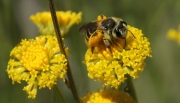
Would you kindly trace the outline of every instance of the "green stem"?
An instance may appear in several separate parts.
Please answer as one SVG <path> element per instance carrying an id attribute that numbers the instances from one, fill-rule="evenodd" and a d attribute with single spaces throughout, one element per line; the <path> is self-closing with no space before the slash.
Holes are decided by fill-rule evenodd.
<path id="1" fill-rule="evenodd" d="M 57 103 L 57 100 L 56 91 L 53 87 L 53 103 Z"/>
<path id="2" fill-rule="evenodd" d="M 64 47 L 64 43 L 63 43 L 61 35 L 59 26 L 57 20 L 57 18 L 55 10 L 53 3 L 53 0 L 48 0 L 49 2 L 49 6 L 51 14 L 54 27 L 55 31 L 59 46 L 60 50 L 65 56 L 67 60 L 67 74 L 70 85 L 71 91 L 77 103 L 80 103 L 80 100 L 78 96 L 76 88 L 72 75 L 69 63 L 69 61 L 66 54 Z"/>
<path id="3" fill-rule="evenodd" d="M 58 89 L 57 85 L 54 85 L 54 88 L 53 89 L 54 89 L 54 92 L 56 92 L 57 95 L 58 95 L 58 97 L 60 97 L 60 99 L 63 103 L 67 103 L 63 95 L 61 93 L 60 90 Z M 54 97 L 55 101 L 57 102 L 57 97 Z M 56 94 L 54 93 L 54 94 Z"/>
<path id="4" fill-rule="evenodd" d="M 126 81 L 128 89 L 129 94 L 131 95 L 136 102 L 137 103 L 138 103 L 137 97 L 136 94 L 132 80 L 132 77 L 131 79 L 130 75 L 126 75 L 127 79 Z"/>

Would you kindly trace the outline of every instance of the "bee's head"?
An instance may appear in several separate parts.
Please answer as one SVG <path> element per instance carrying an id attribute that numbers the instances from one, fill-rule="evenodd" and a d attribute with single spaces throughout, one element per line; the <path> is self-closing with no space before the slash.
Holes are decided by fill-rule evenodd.
<path id="1" fill-rule="evenodd" d="M 108 35 L 111 35 L 115 38 L 123 38 L 123 40 L 126 36 L 127 32 L 127 26 L 126 21 L 125 23 L 122 19 L 113 17 L 110 17 L 102 21 L 102 23 L 101 23 L 103 28 L 104 28 L 105 31 L 109 31 L 107 32 L 111 34 Z"/>
<path id="2" fill-rule="evenodd" d="M 122 21 L 119 22 L 119 23 L 115 28 L 113 32 L 114 32 L 113 35 L 114 37 L 123 38 L 123 39 L 126 38 L 127 32 L 127 26 L 126 22 Z"/>

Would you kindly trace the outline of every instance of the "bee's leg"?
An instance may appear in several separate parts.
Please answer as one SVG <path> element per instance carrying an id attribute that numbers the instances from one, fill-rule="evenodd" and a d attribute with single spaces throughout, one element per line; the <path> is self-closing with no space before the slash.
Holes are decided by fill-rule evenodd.
<path id="1" fill-rule="evenodd" d="M 117 42 L 114 40 L 113 39 L 113 43 L 120 49 L 121 49 Z"/>
<path id="2" fill-rule="evenodd" d="M 92 47 L 90 48 L 91 52 L 91 56 L 92 56 L 94 51 L 94 47 Z"/>
<path id="3" fill-rule="evenodd" d="M 111 55 L 112 53 L 112 51 L 110 47 L 111 46 L 107 47 L 110 53 Z"/>
<path id="4" fill-rule="evenodd" d="M 103 36 L 103 40 L 105 45 L 108 49 L 110 52 L 111 54 L 112 52 L 110 47 L 110 43 L 109 40 L 104 37 Z"/>
<path id="5" fill-rule="evenodd" d="M 104 37 L 103 36 L 103 41 L 106 47 L 110 47 L 110 42 L 107 40 L 109 39 L 107 39 Z"/>
<path id="6" fill-rule="evenodd" d="M 126 45 L 126 37 L 125 39 L 123 48 L 125 49 Z"/>
<path id="7" fill-rule="evenodd" d="M 91 51 L 93 55 L 94 47 L 91 47 Z"/>

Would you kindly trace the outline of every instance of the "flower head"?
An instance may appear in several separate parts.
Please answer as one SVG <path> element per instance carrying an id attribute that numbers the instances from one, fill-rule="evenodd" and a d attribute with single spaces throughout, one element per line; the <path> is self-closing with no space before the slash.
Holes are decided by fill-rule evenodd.
<path id="1" fill-rule="evenodd" d="M 38 26 L 40 34 L 43 35 L 55 35 L 54 29 L 51 16 L 50 12 L 40 12 L 35 15 L 30 16 L 30 19 Z M 62 36 L 63 36 L 69 31 L 70 27 L 76 23 L 77 24 L 81 21 L 81 17 L 82 13 L 80 11 L 77 15 L 75 12 L 67 11 L 65 12 L 61 11 L 57 11 L 56 13 L 58 22 L 60 27 Z"/>
<path id="2" fill-rule="evenodd" d="M 28 98 L 35 98 L 36 96 L 38 86 L 40 87 L 38 88 L 43 88 L 47 87 L 50 89 L 52 88 L 55 83 L 56 85 L 57 79 L 57 78 L 61 78 L 64 82 L 67 66 L 67 60 L 63 54 L 61 54 L 56 37 L 55 36 L 47 35 L 49 36 L 44 36 L 36 37 L 36 39 L 24 40 L 20 41 L 22 42 L 14 48 L 13 49 L 10 54 L 10 59 L 8 63 L 7 70 L 6 70 L 13 83 L 16 82 L 21 83 L 21 81 L 26 81 L 28 85 L 24 87 L 23 91 L 24 90 L 29 94 Z"/>
<path id="3" fill-rule="evenodd" d="M 131 97 L 124 92 L 121 92 L 117 90 L 99 90 L 91 94 L 87 94 L 87 96 L 84 96 L 82 99 L 82 103 L 135 103 L 135 102 L 132 97 Z"/>
<path id="4" fill-rule="evenodd" d="M 128 25 L 127 27 L 130 32 L 128 32 L 126 38 L 124 39 L 120 38 L 116 38 L 116 42 L 118 46 L 115 44 L 111 44 L 110 48 L 107 48 L 103 42 L 103 39 L 101 40 L 98 38 L 103 38 L 102 35 L 103 35 L 101 31 L 102 30 L 97 30 L 97 35 L 89 38 L 90 41 L 93 37 L 93 40 L 99 39 L 97 46 L 93 44 L 94 47 L 92 52 L 92 48 L 88 48 L 88 49 L 85 55 L 85 61 L 84 61 L 87 67 L 88 73 L 88 75 L 91 79 L 96 80 L 101 82 L 105 82 L 104 86 L 108 86 L 118 88 L 119 85 L 126 80 L 126 79 L 125 75 L 128 74 L 134 78 L 137 78 L 139 73 L 142 72 L 145 66 L 145 61 L 144 61 L 147 56 L 151 57 L 151 49 L 150 44 L 148 40 L 142 33 L 142 31 L 136 28 L 132 27 Z"/>
<path id="5" fill-rule="evenodd" d="M 169 29 L 167 35 L 169 39 L 174 40 L 178 42 L 179 45 L 180 43 L 180 27 L 179 25 L 178 31 L 174 29 Z"/>

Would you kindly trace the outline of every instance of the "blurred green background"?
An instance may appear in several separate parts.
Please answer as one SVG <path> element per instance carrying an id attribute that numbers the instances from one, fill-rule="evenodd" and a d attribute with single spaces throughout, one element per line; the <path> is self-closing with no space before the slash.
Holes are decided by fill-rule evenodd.
<path id="1" fill-rule="evenodd" d="M 77 12 L 81 11 L 83 13 L 82 20 L 81 24 L 73 26 L 70 31 L 65 41 L 66 46 L 68 47 L 71 54 L 70 58 L 70 64 L 73 69 L 72 71 L 78 91 L 78 92 L 81 97 L 85 95 L 88 91 L 91 92 L 97 89 L 101 89 L 101 84 L 93 81 L 87 77 L 87 73 L 85 65 L 82 63 L 86 49 L 87 48 L 84 42 L 84 37 L 78 33 L 78 29 L 83 23 L 95 20 L 98 14 L 103 14 L 109 16 L 113 16 L 120 17 L 130 25 L 141 29 L 146 37 L 148 38 L 151 43 L 152 51 L 152 58 L 146 58 L 146 66 L 143 72 L 140 74 L 138 79 L 133 80 L 137 94 L 138 99 L 139 103 L 180 103 L 180 57 L 180 45 L 173 41 L 171 41 L 167 38 L 166 34 L 169 28 L 177 29 L 180 23 L 180 0 L 137 0 L 54 0 L 55 4 L 56 10 L 71 10 Z M 38 12 L 45 11 L 49 11 L 48 4 L 48 0 L 0 0 L 0 103 L 52 103 L 53 93 L 48 89 L 42 89 L 38 90 L 36 99 L 28 99 L 26 93 L 22 89 L 25 84 L 27 83 L 23 82 L 21 84 L 15 83 L 13 86 L 11 79 L 9 79 L 6 70 L 10 52 L 14 46 L 16 46 L 22 39 L 27 38 L 33 38 L 38 35 L 38 30 L 36 26 L 29 20 L 29 16 Z M 59 82 L 59 86 L 68 102 L 69 103 L 74 103 L 73 97 L 70 91 L 64 84 L 60 79 Z"/>

